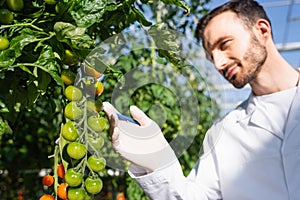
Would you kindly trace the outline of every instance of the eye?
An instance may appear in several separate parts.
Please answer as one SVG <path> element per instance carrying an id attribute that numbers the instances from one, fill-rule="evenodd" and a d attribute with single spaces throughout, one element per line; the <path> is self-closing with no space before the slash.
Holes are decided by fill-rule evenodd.
<path id="1" fill-rule="evenodd" d="M 220 49 L 223 50 L 224 50 L 229 47 L 230 43 L 230 40 L 224 40 L 226 41 L 222 41 L 220 44 Z"/>

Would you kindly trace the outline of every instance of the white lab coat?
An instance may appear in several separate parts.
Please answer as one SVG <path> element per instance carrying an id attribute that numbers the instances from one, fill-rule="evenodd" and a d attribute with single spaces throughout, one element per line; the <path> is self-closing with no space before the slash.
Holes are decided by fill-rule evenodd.
<path id="1" fill-rule="evenodd" d="M 177 199 L 192 200 L 213 200 L 217 199 L 232 200 L 300 200 L 300 90 L 298 86 L 289 111 L 284 133 L 274 132 L 268 120 L 273 118 L 265 115 L 265 112 L 256 106 L 252 95 L 236 109 L 214 124 L 207 133 L 203 145 L 203 154 L 194 168 L 187 177 L 184 177 L 179 163 L 177 161 L 172 165 L 149 174 L 141 176 L 135 176 L 133 172 L 129 172 L 131 175 L 151 199 L 160 200 L 173 200 Z"/>

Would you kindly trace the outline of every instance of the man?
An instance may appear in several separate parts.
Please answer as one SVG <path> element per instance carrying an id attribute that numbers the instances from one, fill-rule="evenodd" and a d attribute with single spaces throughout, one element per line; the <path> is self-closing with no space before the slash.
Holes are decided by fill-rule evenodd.
<path id="1" fill-rule="evenodd" d="M 278 52 L 273 42 L 271 24 L 263 9 L 256 1 L 248 0 L 233 0 L 213 10 L 201 19 L 197 27 L 196 35 L 200 38 L 208 57 L 214 64 L 217 70 L 236 88 L 241 88 L 247 84 L 251 85 L 252 93 L 249 98 L 222 119 L 214 123 L 207 133 L 203 145 L 204 153 L 188 176 L 184 177 L 178 162 L 174 157 L 163 137 L 155 135 L 156 139 L 161 143 L 156 149 L 166 149 L 165 154 L 172 158 L 168 164 L 161 161 L 153 165 L 131 154 L 140 141 L 128 140 L 132 149 L 127 152 L 124 135 L 127 131 L 115 116 L 116 110 L 108 103 L 104 103 L 104 108 L 111 121 L 112 139 L 116 150 L 126 159 L 132 163 L 129 173 L 151 199 L 166 200 L 176 199 L 193 200 L 215 199 L 240 200 L 275 200 L 300 199 L 300 104 L 299 73 L 284 60 Z M 140 133 L 148 126 L 154 123 L 136 107 L 131 107 L 132 116 L 141 124 Z M 146 158 L 151 159 L 145 154 Z"/>

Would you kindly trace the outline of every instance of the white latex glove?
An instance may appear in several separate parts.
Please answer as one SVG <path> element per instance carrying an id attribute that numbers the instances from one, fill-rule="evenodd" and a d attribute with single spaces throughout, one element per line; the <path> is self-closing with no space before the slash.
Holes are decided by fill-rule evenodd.
<path id="1" fill-rule="evenodd" d="M 109 119 L 111 125 L 110 130 L 112 138 L 112 144 L 114 149 L 125 159 L 136 165 L 143 167 L 147 172 L 151 171 L 168 166 L 177 160 L 176 156 L 172 149 L 164 137 L 158 125 L 154 121 L 147 117 L 145 113 L 135 106 L 130 106 L 130 112 L 132 116 L 135 120 L 139 122 L 140 126 L 127 121 L 122 120 L 118 119 L 117 115 L 118 111 L 108 102 L 103 102 L 103 108 L 105 112 Z"/>

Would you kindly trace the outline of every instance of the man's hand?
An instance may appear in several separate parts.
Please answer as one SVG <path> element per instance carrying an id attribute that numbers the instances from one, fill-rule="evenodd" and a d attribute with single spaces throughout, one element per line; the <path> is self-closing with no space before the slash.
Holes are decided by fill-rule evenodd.
<path id="1" fill-rule="evenodd" d="M 117 116 L 118 111 L 108 102 L 103 102 L 103 108 L 109 120 L 111 125 L 110 130 L 112 138 L 112 143 L 115 150 L 124 158 L 132 163 L 142 167 L 147 171 L 153 171 L 159 168 L 169 165 L 177 159 L 173 151 L 164 137 L 158 125 L 154 121 L 147 117 L 145 113 L 135 106 L 130 106 L 130 112 L 132 116 L 135 120 L 139 122 L 140 126 L 124 120 L 119 120 Z"/>

